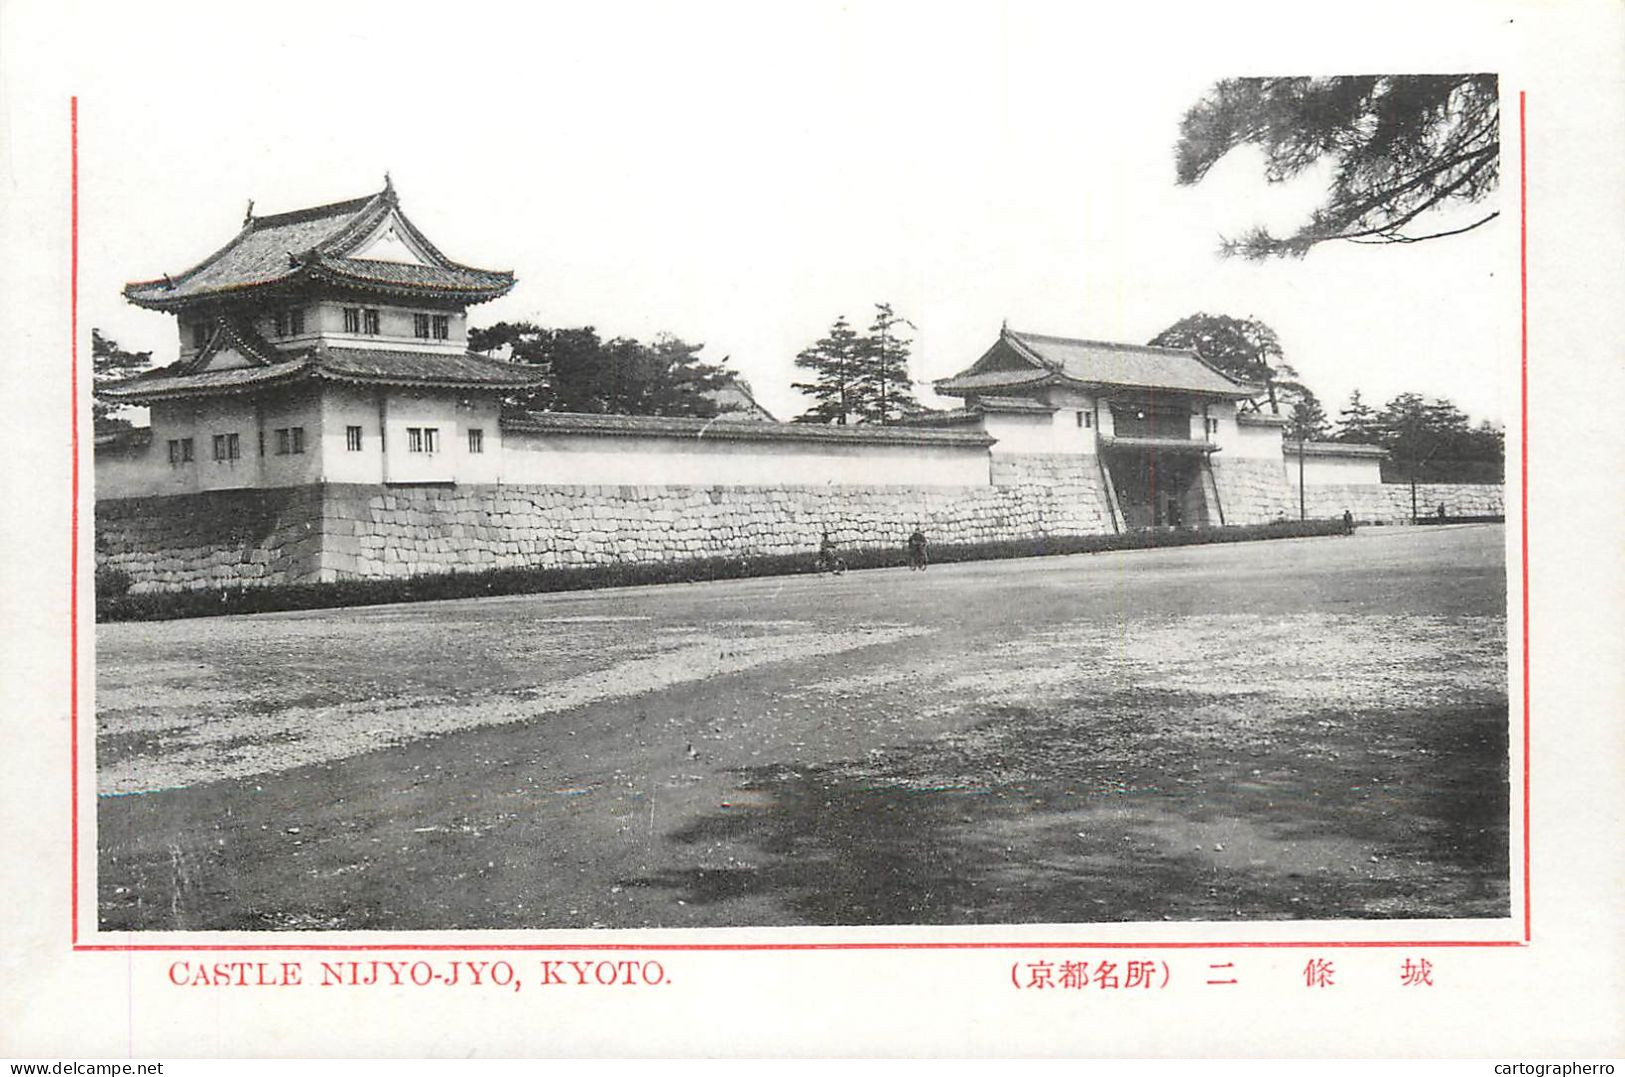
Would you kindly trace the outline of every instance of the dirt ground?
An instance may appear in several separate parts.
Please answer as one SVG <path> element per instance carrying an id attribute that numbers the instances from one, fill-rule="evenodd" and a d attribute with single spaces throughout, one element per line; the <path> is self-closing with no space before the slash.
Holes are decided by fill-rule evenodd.
<path id="1" fill-rule="evenodd" d="M 103 929 L 400 929 L 980 923 L 1507 916 L 1509 907 L 1506 598 L 1502 526 L 1362 530 L 1357 536 L 1142 551 L 651 588 L 97 627 L 98 894 Z"/>

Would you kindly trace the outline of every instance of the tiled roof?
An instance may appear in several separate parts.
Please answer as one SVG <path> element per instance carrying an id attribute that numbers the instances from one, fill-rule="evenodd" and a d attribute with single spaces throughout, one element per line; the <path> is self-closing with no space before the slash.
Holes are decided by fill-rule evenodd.
<path id="1" fill-rule="evenodd" d="M 312 275 L 326 277 L 337 282 L 376 287 L 391 290 L 401 288 L 419 289 L 444 293 L 484 293 L 495 290 L 498 295 L 512 287 L 513 281 L 512 273 L 481 270 L 456 266 L 444 267 L 363 259 L 324 257 L 318 259 L 308 267 Z"/>
<path id="2" fill-rule="evenodd" d="M 1303 456 L 1385 458 L 1390 454 L 1388 450 L 1379 446 L 1359 443 L 1309 441 L 1302 445 Z M 1284 443 L 1284 450 L 1289 455 L 1297 455 L 1299 451 L 1299 443 L 1289 437 Z"/>
<path id="3" fill-rule="evenodd" d="M 153 433 L 150 427 L 133 427 L 93 436 L 94 451 L 98 453 L 110 453 L 137 452 L 145 450 L 152 442 Z"/>
<path id="4" fill-rule="evenodd" d="M 1056 372 L 1046 369 L 1030 369 L 1026 370 L 996 370 L 964 373 L 938 381 L 933 385 L 938 391 L 952 395 L 970 394 L 985 390 L 1032 387 L 1050 383 L 1058 380 Z"/>
<path id="5" fill-rule="evenodd" d="M 407 385 L 418 384 L 443 386 L 492 387 L 520 388 L 539 384 L 546 380 L 546 373 L 536 366 L 504 362 L 469 352 L 459 353 L 424 352 L 362 348 L 326 347 L 318 350 L 319 373 L 325 377 Z"/>
<path id="6" fill-rule="evenodd" d="M 756 400 L 748 382 L 741 378 L 731 377 L 722 387 L 702 393 L 721 409 L 717 417 L 729 421 L 758 421 L 777 422 L 776 418 Z"/>
<path id="7" fill-rule="evenodd" d="M 1050 414 L 1057 410 L 1055 406 L 1038 400 L 1024 397 L 991 396 L 982 395 L 977 397 L 976 406 L 983 411 Z"/>
<path id="8" fill-rule="evenodd" d="M 310 373 L 314 362 L 308 357 L 262 366 L 251 366 L 189 374 L 189 364 L 179 362 L 149 371 L 128 380 L 96 388 L 94 394 L 108 400 L 137 404 L 182 397 L 219 395 L 257 389 L 302 378 Z"/>
<path id="9" fill-rule="evenodd" d="M 976 422 L 988 412 L 1050 415 L 1057 410 L 1053 405 L 1027 397 L 987 396 L 978 395 L 963 407 L 940 411 L 928 411 L 905 417 L 902 422 L 909 425 L 924 426 L 942 426 Z"/>
<path id="10" fill-rule="evenodd" d="M 978 422 L 983 414 L 982 410 L 972 407 L 963 407 L 953 409 L 928 411 L 904 417 L 899 421 L 904 425 L 925 427 L 958 425 Z"/>
<path id="11" fill-rule="evenodd" d="M 1208 453 L 1220 451 L 1218 446 L 1211 442 L 1199 439 L 1132 436 L 1110 436 L 1102 435 L 1099 440 L 1103 447 L 1109 448 L 1154 449 L 1164 451 L 1200 453 Z"/>
<path id="12" fill-rule="evenodd" d="M 1166 348 L 1061 337 L 1015 331 L 1004 328 L 994 346 L 966 372 L 936 383 L 940 392 L 961 395 L 985 389 L 1030 386 L 1050 380 L 1093 386 L 1161 390 L 1240 399 L 1258 394 L 1260 388 L 1235 381 L 1202 361 L 1194 352 Z"/>
<path id="13" fill-rule="evenodd" d="M 183 367 L 189 373 L 205 369 L 212 358 L 229 347 L 256 365 L 266 365 L 280 361 L 283 357 L 245 318 L 217 318 L 206 344 L 192 358 L 184 362 Z"/>
<path id="14" fill-rule="evenodd" d="M 421 296 L 443 297 L 472 302 L 495 298 L 513 287 L 512 273 L 475 269 L 450 261 L 400 213 L 401 226 L 433 265 L 400 264 L 347 257 L 389 215 L 400 211 L 394 188 L 387 183 L 383 191 L 371 196 L 270 216 L 248 217 L 236 237 L 202 262 L 181 274 L 126 285 L 125 294 L 132 303 L 158 310 L 178 309 L 199 301 L 264 288 L 283 288 L 310 279 L 329 280 Z"/>
<path id="15" fill-rule="evenodd" d="M 547 412 L 535 412 L 503 418 L 503 428 L 522 432 L 681 437 L 699 440 L 756 441 L 792 441 L 862 445 L 882 444 L 988 446 L 995 440 L 979 431 L 934 430 L 898 425 L 868 425 L 844 426 L 803 423 L 744 422 L 710 419 Z"/>
<path id="16" fill-rule="evenodd" d="M 392 385 L 496 390 L 521 388 L 542 383 L 546 374 L 534 367 L 497 361 L 472 353 L 436 353 L 357 348 L 323 348 L 301 352 L 268 365 L 199 372 L 190 371 L 189 364 L 177 363 L 95 390 L 98 396 L 121 402 L 141 404 L 158 400 L 240 393 L 307 378 Z"/>

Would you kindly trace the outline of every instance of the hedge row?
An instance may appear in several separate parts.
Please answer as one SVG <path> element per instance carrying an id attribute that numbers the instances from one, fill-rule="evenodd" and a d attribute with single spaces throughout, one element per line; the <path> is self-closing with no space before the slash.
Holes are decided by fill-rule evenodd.
<path id="1" fill-rule="evenodd" d="M 1465 515 L 1440 517 L 1435 515 L 1424 515 L 1416 516 L 1413 522 L 1419 525 L 1441 525 L 1471 523 L 1504 523 L 1506 518 L 1503 514 L 1489 515 Z"/>
<path id="2" fill-rule="evenodd" d="M 715 558 L 670 563 L 562 568 L 523 567 L 419 576 L 405 579 L 349 580 L 325 583 L 127 594 L 114 579 L 98 576 L 97 621 L 159 620 L 216 615 L 328 608 L 499 595 L 552 592 L 817 572 L 814 554 L 810 554 Z M 1336 520 L 1310 520 L 1192 530 L 1130 532 L 1126 534 L 1016 540 L 932 547 L 931 562 L 944 563 L 1340 534 L 1343 525 Z M 897 548 L 842 550 L 848 570 L 903 566 L 908 562 L 905 549 Z"/>

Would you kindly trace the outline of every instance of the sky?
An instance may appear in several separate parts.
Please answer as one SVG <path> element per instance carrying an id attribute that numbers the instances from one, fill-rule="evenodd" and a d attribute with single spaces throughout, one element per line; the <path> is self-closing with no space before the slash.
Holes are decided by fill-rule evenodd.
<path id="1" fill-rule="evenodd" d="M 1502 218 L 1465 236 L 1404 247 L 1324 245 L 1302 260 L 1251 263 L 1218 257 L 1219 239 L 1261 222 L 1287 229 L 1319 201 L 1323 174 L 1269 187 L 1253 151 L 1236 151 L 1195 187 L 1174 184 L 1173 154 L 1180 117 L 1216 79 L 1237 74 L 1330 73 L 1381 69 L 1356 42 L 1308 47 L 1312 25 L 1279 18 L 1262 37 L 1195 6 L 1104 16 L 1097 5 L 868 3 L 515 5 L 313 4 L 293 0 L 274 9 L 180 4 L 158 23 L 138 5 L 97 8 L 96 27 L 59 77 L 80 97 L 81 321 L 164 363 L 178 350 L 173 318 L 125 304 L 122 283 L 186 270 L 236 234 L 249 198 L 260 215 L 374 193 L 389 171 L 409 216 L 454 260 L 517 273 L 509 296 L 471 309 L 472 325 L 524 318 L 551 326 L 595 325 L 604 336 L 674 333 L 726 358 L 781 419 L 802 411 L 792 359 L 843 313 L 860 326 L 886 300 L 917 327 L 913 376 L 923 384 L 969 366 L 996 337 L 1001 322 L 1029 331 L 1139 343 L 1195 311 L 1259 318 L 1277 330 L 1288 358 L 1334 416 L 1353 388 L 1378 405 L 1403 390 L 1452 398 L 1475 419 L 1508 420 L 1516 352 L 1517 209 L 1503 175 Z M 1493 70 L 1486 56 L 1411 54 L 1387 70 Z"/>

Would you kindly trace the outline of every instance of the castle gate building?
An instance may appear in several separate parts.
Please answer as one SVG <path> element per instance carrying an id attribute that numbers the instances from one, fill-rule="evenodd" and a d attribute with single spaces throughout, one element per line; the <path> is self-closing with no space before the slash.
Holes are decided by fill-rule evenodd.
<path id="1" fill-rule="evenodd" d="M 1234 380 L 1188 351 L 1020 332 L 1007 328 L 971 367 L 934 385 L 939 393 L 964 398 L 965 407 L 933 422 L 975 424 L 995 438 L 994 454 L 1026 447 L 1090 457 L 1101 474 L 1120 531 L 1160 527 L 1200 527 L 1252 522 L 1287 514 L 1287 493 L 1281 469 L 1283 419 L 1241 406 L 1263 392 L 1262 387 Z"/>

